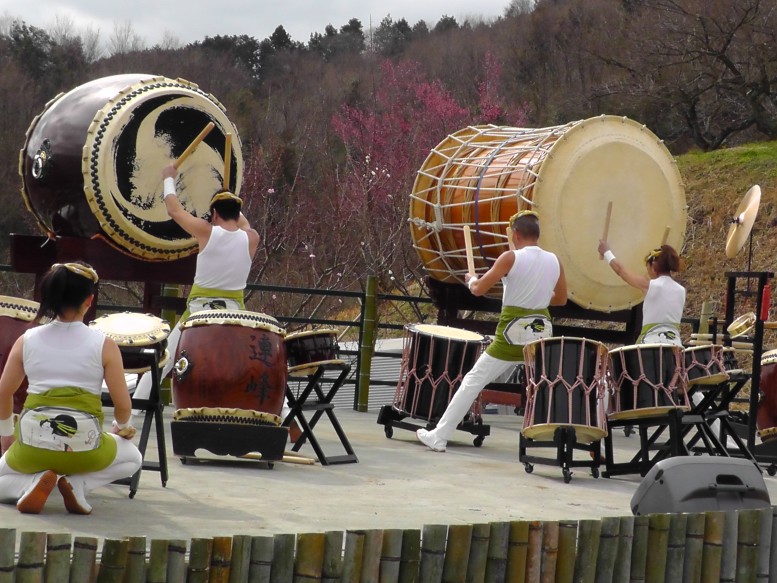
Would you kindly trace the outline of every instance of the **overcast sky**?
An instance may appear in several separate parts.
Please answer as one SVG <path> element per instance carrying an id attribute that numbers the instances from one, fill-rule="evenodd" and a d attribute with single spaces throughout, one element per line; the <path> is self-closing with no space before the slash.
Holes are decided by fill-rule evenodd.
<path id="1" fill-rule="evenodd" d="M 322 32 L 327 24 L 332 24 L 338 29 L 351 18 L 359 18 L 366 32 L 370 25 L 376 26 L 389 14 L 395 21 L 404 18 L 411 26 L 423 18 L 431 28 L 443 15 L 453 16 L 457 21 L 472 20 L 491 20 L 503 14 L 510 0 L 217 0 L 0 0 L 0 15 L 19 18 L 28 24 L 49 30 L 59 18 L 70 19 L 78 32 L 87 26 L 99 29 L 103 39 L 109 38 L 116 24 L 131 23 L 133 30 L 143 39 L 145 46 L 152 46 L 161 41 L 166 32 L 183 43 L 200 40 L 208 36 L 245 34 L 261 40 L 269 36 L 278 25 L 282 25 L 295 41 L 307 42 L 312 32 Z"/>

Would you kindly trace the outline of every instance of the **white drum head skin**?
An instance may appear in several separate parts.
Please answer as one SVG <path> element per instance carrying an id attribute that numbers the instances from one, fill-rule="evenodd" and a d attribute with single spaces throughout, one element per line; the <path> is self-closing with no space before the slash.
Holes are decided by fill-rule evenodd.
<path id="1" fill-rule="evenodd" d="M 181 324 L 181 329 L 186 329 L 198 326 L 211 325 L 231 325 L 266 330 L 285 337 L 285 330 L 281 327 L 276 319 L 266 314 L 240 310 L 236 311 L 215 309 L 217 310 L 204 310 L 193 313 Z"/>
<path id="2" fill-rule="evenodd" d="M 99 330 L 112 339 L 120 346 L 146 346 L 155 344 L 167 338 L 170 332 L 170 326 L 168 322 L 158 317 L 148 314 L 128 312 L 123 312 L 104 315 L 90 322 L 89 326 Z"/>
<path id="3" fill-rule="evenodd" d="M 39 303 L 37 302 L 10 296 L 0 296 L 0 316 L 5 316 L 24 321 L 33 321 L 39 308 Z"/>
<path id="4" fill-rule="evenodd" d="M 414 331 L 424 335 L 450 339 L 460 340 L 472 342 L 481 342 L 485 341 L 485 337 L 479 333 L 463 329 L 439 325 L 427 324 L 415 324 L 407 326 L 411 332 Z"/>

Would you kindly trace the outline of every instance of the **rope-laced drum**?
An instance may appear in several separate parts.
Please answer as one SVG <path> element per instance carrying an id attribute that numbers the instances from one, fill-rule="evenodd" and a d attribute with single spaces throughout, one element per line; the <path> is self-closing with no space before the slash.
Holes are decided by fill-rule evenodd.
<path id="1" fill-rule="evenodd" d="M 80 86 L 50 101 L 29 127 L 18 167 L 23 180 L 22 197 L 43 231 L 50 235 L 104 238 L 122 251 L 149 260 L 172 260 L 197 252 L 197 242 L 169 218 L 163 201 L 161 172 L 164 166 L 176 160 L 208 123 L 213 122 L 215 127 L 181 167 L 177 183 L 178 196 L 186 210 L 203 218 L 209 211 L 210 198 L 223 184 L 226 134 L 232 134 L 229 179 L 230 190 L 238 195 L 241 187 L 243 163 L 237 130 L 227 117 L 225 109 L 215 98 L 188 81 L 141 74 L 124 74 L 98 79 Z"/>
<path id="2" fill-rule="evenodd" d="M 10 350 L 18 338 L 23 335 L 25 331 L 34 325 L 33 321 L 40 305 L 36 302 L 9 296 L 0 296 L 0 372 L 5 367 Z M 21 412 L 27 395 L 27 381 L 26 376 L 23 383 L 15 393 L 13 399 L 13 412 L 17 414 Z"/>
<path id="3" fill-rule="evenodd" d="M 583 307 L 607 312 L 631 307 L 641 302 L 644 295 L 618 278 L 596 252 L 609 201 L 613 204 L 608 238 L 624 265 L 640 268 L 644 266 L 644 250 L 656 247 L 669 226 L 668 243 L 679 249 L 683 241 L 686 225 L 686 203 L 681 177 L 672 156 L 660 140 L 645 127 L 627 118 L 604 116 L 549 128 L 531 129 L 490 126 L 467 127 L 451 135 L 433 149 L 418 172 L 411 195 L 409 224 L 414 245 L 429 275 L 442 282 L 462 283 L 467 267 L 463 226 L 471 226 L 476 271 L 483 273 L 502 252 L 509 250 L 506 230 L 510 216 L 520 210 L 533 209 L 541 216 L 541 246 L 557 254 L 566 273 L 570 300 Z M 490 297 L 502 297 L 498 286 L 489 292 Z"/>
<path id="4" fill-rule="evenodd" d="M 268 413 L 272 417 L 265 417 L 280 426 L 280 415 L 284 401 L 287 376 L 287 366 L 284 339 L 285 332 L 274 318 L 265 314 L 246 311 L 205 310 L 192 314 L 181 325 L 181 335 L 176 352 L 176 362 L 173 372 L 172 393 L 175 409 L 235 409 Z M 207 420 L 201 415 L 178 413 L 181 420 Z M 223 411 L 216 416 L 229 416 Z"/>
<path id="5" fill-rule="evenodd" d="M 170 332 L 170 326 L 168 322 L 154 315 L 129 312 L 122 312 L 103 315 L 90 322 L 90 326 L 99 330 L 115 341 L 121 350 L 125 372 L 132 373 L 141 373 L 150 370 L 147 357 L 142 354 L 141 349 L 153 349 L 156 353 L 159 366 L 163 366 L 171 358 L 167 349 L 167 338 Z"/>
<path id="6" fill-rule="evenodd" d="M 485 337 L 475 332 L 446 326 L 426 324 L 407 324 L 405 328 L 405 336 L 400 374 L 393 405 L 394 409 L 415 418 L 438 422 L 466 373 L 472 368 L 488 342 Z M 481 414 L 481 401 L 479 396 L 470 409 L 471 421 L 479 421 Z"/>
<path id="7" fill-rule="evenodd" d="M 723 358 L 722 345 L 709 345 L 692 346 L 683 350 L 684 356 L 684 364 L 686 372 L 688 385 L 701 384 L 717 385 L 729 379 L 729 375 L 723 363 Z"/>

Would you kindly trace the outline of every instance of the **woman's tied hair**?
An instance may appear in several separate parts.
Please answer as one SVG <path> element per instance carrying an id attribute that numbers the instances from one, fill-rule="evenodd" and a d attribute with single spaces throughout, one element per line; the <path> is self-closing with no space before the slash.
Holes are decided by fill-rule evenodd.
<path id="1" fill-rule="evenodd" d="M 539 219 L 539 215 L 536 211 L 530 210 L 523 210 L 511 216 L 509 220 L 509 224 L 510 228 L 514 228 L 516 220 L 524 216 L 532 216 Z"/>
<path id="2" fill-rule="evenodd" d="M 70 263 L 57 263 L 53 264 L 51 270 L 53 271 L 61 267 L 63 267 L 71 272 L 91 280 L 95 284 L 99 282 L 99 277 L 96 271 L 91 267 L 85 264 L 69 262 Z"/>
<path id="3" fill-rule="evenodd" d="M 671 245 L 663 245 L 652 250 L 645 256 L 645 264 L 653 266 L 657 273 L 662 274 L 670 274 L 673 272 L 679 272 L 682 268 L 682 262 L 676 250 Z"/>

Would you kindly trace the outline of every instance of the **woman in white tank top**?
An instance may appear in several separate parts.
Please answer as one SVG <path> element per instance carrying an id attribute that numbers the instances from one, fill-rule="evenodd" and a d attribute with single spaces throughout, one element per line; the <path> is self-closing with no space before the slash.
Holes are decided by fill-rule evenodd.
<path id="1" fill-rule="evenodd" d="M 95 271 L 84 263 L 55 264 L 41 281 L 41 301 L 36 320 L 48 319 L 52 321 L 29 330 L 14 344 L 0 378 L 0 443 L 3 453 L 0 463 L 0 502 L 15 503 L 21 513 L 40 513 L 55 485 L 59 488 L 69 513 L 90 514 L 92 509 L 85 496 L 95 488 L 132 475 L 141 467 L 141 454 L 131 441 L 136 431 L 129 423 L 131 403 L 125 380 L 121 353 L 115 342 L 82 322 L 92 302 L 98 277 Z M 111 433 L 104 432 L 101 399 L 103 380 L 107 384 L 114 406 L 114 419 Z M 29 382 L 24 407 L 15 425 L 12 417 L 12 397 L 26 376 Z"/>

